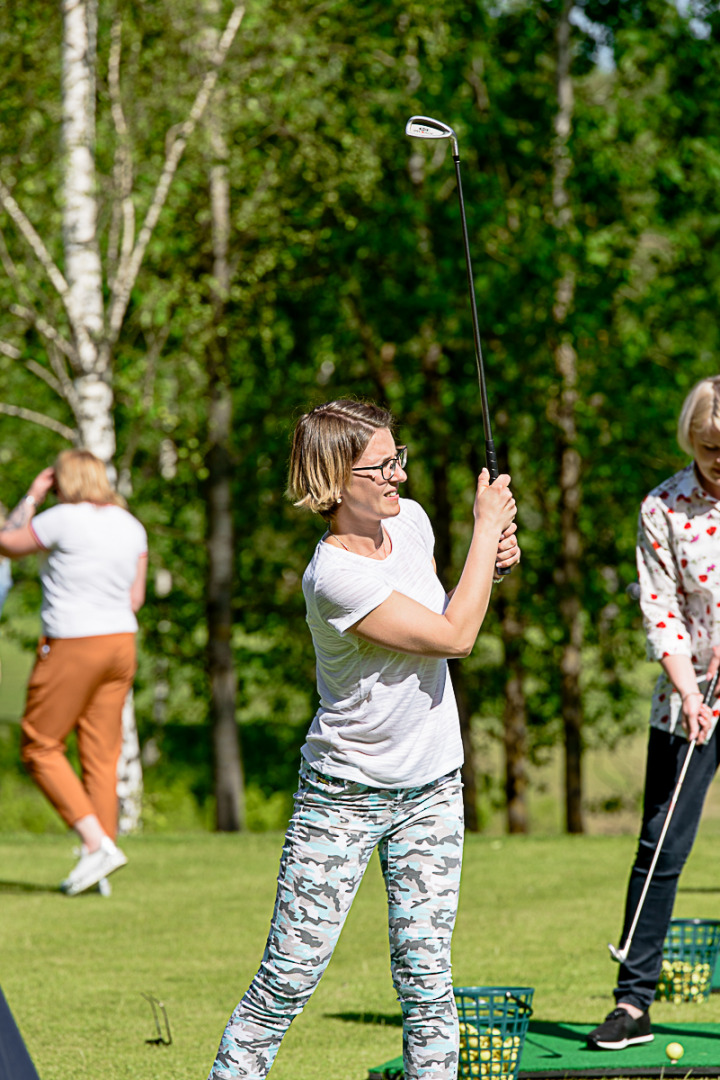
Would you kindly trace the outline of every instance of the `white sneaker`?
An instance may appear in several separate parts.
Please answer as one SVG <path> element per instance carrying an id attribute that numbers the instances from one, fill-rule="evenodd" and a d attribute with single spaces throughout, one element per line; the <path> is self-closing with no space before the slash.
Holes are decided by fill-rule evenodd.
<path id="1" fill-rule="evenodd" d="M 97 892 L 104 897 L 110 897 L 112 893 L 112 888 L 110 883 L 106 877 L 102 877 L 96 886 Z"/>
<path id="2" fill-rule="evenodd" d="M 75 866 L 66 879 L 61 883 L 60 888 L 66 895 L 73 896 L 83 892 L 98 884 L 102 880 L 127 863 L 127 857 L 113 842 L 109 837 L 105 836 L 102 841 L 100 846 L 95 852 L 82 854 Z"/>
<path id="3" fill-rule="evenodd" d="M 100 879 L 95 887 L 96 891 L 103 897 L 110 897 L 112 893 L 112 888 L 110 883 L 107 878 L 104 877 Z M 83 855 L 88 853 L 84 843 L 81 845 L 73 848 L 73 853 L 77 860 Z"/>

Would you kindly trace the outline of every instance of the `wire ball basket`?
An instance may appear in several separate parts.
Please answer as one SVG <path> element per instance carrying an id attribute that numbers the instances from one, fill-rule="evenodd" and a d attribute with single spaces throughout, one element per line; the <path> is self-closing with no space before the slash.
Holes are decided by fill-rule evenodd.
<path id="1" fill-rule="evenodd" d="M 672 919 L 664 942 L 662 967 L 656 991 L 656 999 L 677 1003 L 706 1001 L 711 991 L 713 973 L 720 948 L 720 920 L 695 919 Z"/>
<path id="2" fill-rule="evenodd" d="M 516 1080 L 523 1046 L 532 1010 L 533 987 L 459 987 L 454 989 L 460 1028 L 459 1069 L 458 1075 L 461 1080 L 484 1078 L 491 1080 Z"/>

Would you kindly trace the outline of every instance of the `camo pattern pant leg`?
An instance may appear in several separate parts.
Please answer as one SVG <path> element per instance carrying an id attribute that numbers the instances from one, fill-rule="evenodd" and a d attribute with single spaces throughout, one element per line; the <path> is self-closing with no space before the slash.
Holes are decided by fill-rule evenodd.
<path id="1" fill-rule="evenodd" d="M 449 982 L 449 938 L 454 917 L 462 839 L 460 785 L 457 775 L 418 788 L 398 790 L 378 789 L 322 776 L 304 765 L 281 861 L 276 901 L 266 948 L 257 975 L 227 1024 L 209 1080 L 264 1080 L 270 1069 L 285 1031 L 310 998 L 329 961 L 373 849 L 381 843 L 391 911 L 391 944 L 395 982 L 409 1029 L 406 1042 L 412 1080 L 454 1080 L 457 1067 L 457 1024 L 453 1004 L 446 999 Z M 413 927 L 417 907 L 421 928 L 416 932 Z M 429 944 L 430 933 L 438 934 L 438 943 Z"/>
<path id="2" fill-rule="evenodd" d="M 388 896 L 390 951 L 392 975 L 403 1013 L 403 1041 L 404 1073 L 406 1080 L 443 1080 L 456 1077 L 458 1065 L 458 1029 L 450 962 L 451 939 L 456 917 L 461 867 L 464 824 L 463 820 L 462 787 L 458 773 L 438 783 L 432 792 L 408 807 L 408 814 L 402 816 L 397 827 L 380 842 L 379 851 Z"/>

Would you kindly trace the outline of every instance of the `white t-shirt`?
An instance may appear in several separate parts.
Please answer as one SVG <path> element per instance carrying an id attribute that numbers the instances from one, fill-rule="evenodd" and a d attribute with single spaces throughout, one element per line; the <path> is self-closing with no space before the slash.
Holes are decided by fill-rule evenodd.
<path id="1" fill-rule="evenodd" d="M 147 553 L 147 536 L 144 528 L 129 512 L 115 505 L 97 505 L 84 502 L 76 504 L 59 504 L 34 517 L 30 525 L 37 540 L 48 554 L 40 557 L 40 575 L 43 588 L 42 623 L 44 635 L 51 638 L 75 638 L 137 631 L 137 621 L 130 605 L 130 589 L 135 579 L 139 557 Z"/>
<path id="2" fill-rule="evenodd" d="M 429 519 L 418 503 L 401 498 L 399 514 L 383 523 L 392 543 L 391 553 L 382 561 L 371 560 L 320 541 L 303 578 L 303 588 L 317 660 L 316 671 L 320 703 L 301 753 L 318 772 L 375 787 L 403 788 L 424 785 L 461 766 L 463 755 L 458 714 L 446 660 L 392 651 L 362 640 L 347 630 L 396 591 L 404 594 L 437 613 L 444 611 L 448 598 L 432 566 L 434 539 Z"/>

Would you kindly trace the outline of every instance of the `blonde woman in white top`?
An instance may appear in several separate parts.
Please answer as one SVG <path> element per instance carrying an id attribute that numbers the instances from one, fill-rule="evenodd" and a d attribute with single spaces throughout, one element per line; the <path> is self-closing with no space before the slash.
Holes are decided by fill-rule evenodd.
<path id="1" fill-rule="evenodd" d="M 60 888 L 70 896 L 91 888 L 128 861 L 115 843 L 117 824 L 116 769 L 122 740 L 121 719 L 123 704 L 134 678 L 136 613 L 144 602 L 147 546 L 146 532 L 109 484 L 104 465 L 87 450 L 69 450 L 60 454 L 53 468 L 42 470 L 0 531 L 0 554 L 16 559 L 31 554 L 40 555 L 40 575 L 43 589 L 42 633 L 29 683 L 22 727 L 22 757 L 28 771 L 50 802 L 82 841 L 81 857 Z M 75 729 L 83 777 L 78 777 L 67 760 L 64 742 Z M 53 489 L 59 504 L 36 516 L 35 511 Z"/>
<path id="2" fill-rule="evenodd" d="M 720 710 L 717 699 L 709 705 L 703 703 L 705 682 L 717 670 L 720 653 L 720 375 L 700 381 L 685 400 L 678 425 L 678 444 L 694 461 L 648 493 L 640 509 L 637 550 L 640 596 L 649 658 L 658 661 L 661 667 L 652 699 L 642 829 L 627 894 L 622 942 L 626 939 L 688 750 L 688 739 L 697 741 L 640 915 L 626 963 L 621 964 L 615 994 L 617 1006 L 587 1038 L 591 1046 L 601 1049 L 618 1049 L 653 1040 L 649 1014 L 661 968 L 663 944 L 672 912 L 679 876 L 694 842 L 707 791 L 717 769 L 720 749 L 715 728 Z"/>

